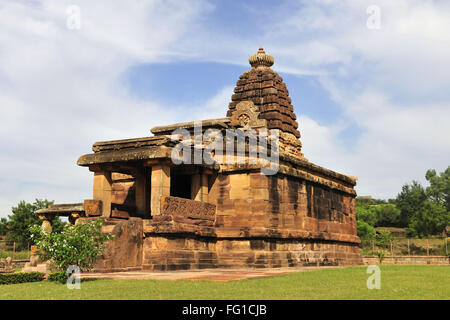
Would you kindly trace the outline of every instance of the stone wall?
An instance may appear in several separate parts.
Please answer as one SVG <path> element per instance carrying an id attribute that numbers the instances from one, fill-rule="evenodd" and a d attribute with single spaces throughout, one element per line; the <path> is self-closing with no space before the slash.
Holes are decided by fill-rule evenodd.
<path id="1" fill-rule="evenodd" d="M 139 270 L 142 266 L 143 248 L 143 220 L 140 218 L 131 218 L 128 220 L 109 220 L 103 227 L 102 231 L 114 235 L 114 239 L 108 243 L 107 247 L 104 251 L 102 255 L 98 260 L 95 266 L 95 272 Z"/>
<path id="2" fill-rule="evenodd" d="M 147 237 L 144 241 L 144 253 L 143 268 L 150 270 L 180 270 L 210 268 L 219 268 L 254 267 L 258 268 L 275 267 L 314 266 L 329 266 L 362 264 L 358 247 L 350 244 L 322 241 L 316 241 L 285 239 L 218 239 L 211 237 L 203 237 L 175 234 L 170 235 L 162 234 Z"/>
<path id="3" fill-rule="evenodd" d="M 356 232 L 355 200 L 353 196 L 344 193 L 321 185 L 280 174 L 267 176 L 257 172 L 218 175 L 210 190 L 209 201 L 217 205 L 216 229 L 218 234 L 229 236 L 239 234 L 247 236 L 272 236 L 280 238 L 305 238 L 348 242 L 357 244 L 360 242 Z"/>
<path id="4" fill-rule="evenodd" d="M 227 172 L 212 176 L 209 184 L 208 203 L 169 196 L 161 196 L 161 212 L 150 219 L 131 218 L 127 220 L 112 219 L 105 231 L 113 233 L 115 237 L 96 266 L 96 271 L 118 271 L 144 269 L 149 270 L 180 270 L 206 268 L 318 266 L 356 265 L 363 263 L 359 251 L 359 239 L 356 234 L 355 203 L 354 195 L 314 182 L 282 174 L 268 176 L 255 172 Z M 115 183 L 123 187 L 128 182 L 118 178 Z M 119 199 L 118 194 L 113 194 L 113 199 Z M 113 183 L 113 191 L 118 189 Z"/>
<path id="5" fill-rule="evenodd" d="M 153 235 L 145 238 L 144 245 L 143 268 L 147 270 L 184 270 L 191 269 L 212 268 L 219 267 L 215 251 L 215 245 L 216 239 L 209 237 L 198 237 L 184 234 L 176 234 L 168 235 L 162 234 L 160 235 Z"/>
<path id="6" fill-rule="evenodd" d="M 357 265 L 362 263 L 358 245 L 359 239 L 356 234 L 356 226 L 354 204 L 354 196 L 327 187 L 319 184 L 283 175 L 267 176 L 257 172 L 243 173 L 238 172 L 231 174 L 220 174 L 211 180 L 208 200 L 211 205 L 216 205 L 215 222 L 211 222 L 210 215 L 203 216 L 184 209 L 191 202 L 205 206 L 201 202 L 171 197 L 162 197 L 162 215 L 144 221 L 143 268 L 151 270 L 172 270 L 223 267 L 275 267 Z"/>
<path id="7" fill-rule="evenodd" d="M 450 256 L 385 256 L 383 260 L 382 264 L 387 265 L 397 265 L 395 264 L 402 265 L 450 265 Z M 379 261 L 378 257 L 374 256 L 363 256 L 363 261 L 365 265 L 378 265 Z"/>

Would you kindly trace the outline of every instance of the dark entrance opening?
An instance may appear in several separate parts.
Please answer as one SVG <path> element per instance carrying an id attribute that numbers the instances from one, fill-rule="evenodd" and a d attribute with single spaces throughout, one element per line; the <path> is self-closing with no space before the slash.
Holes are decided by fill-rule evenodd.
<path id="1" fill-rule="evenodd" d="M 186 174 L 171 174 L 170 193 L 171 196 L 189 199 L 191 199 L 191 176 Z"/>

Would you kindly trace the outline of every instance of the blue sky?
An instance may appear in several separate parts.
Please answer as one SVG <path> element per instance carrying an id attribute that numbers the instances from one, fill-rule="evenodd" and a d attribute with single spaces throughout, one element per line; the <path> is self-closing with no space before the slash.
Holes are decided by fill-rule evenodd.
<path id="1" fill-rule="evenodd" d="M 402 185 L 415 179 L 425 183 L 424 174 L 430 167 L 442 171 L 449 165 L 450 153 L 450 92 L 450 4 L 444 1 L 418 0 L 391 0 L 225 1 L 191 0 L 163 1 L 92 1 L 38 0 L 30 1 L 0 0 L 0 106 L 1 110 L 0 145 L 0 216 L 6 216 L 18 201 L 45 198 L 61 203 L 78 202 L 92 197 L 92 175 L 87 169 L 75 166 L 79 155 L 91 152 L 91 146 L 96 141 L 148 136 L 153 126 L 185 121 L 225 116 L 235 84 L 240 74 L 249 69 L 248 58 L 261 46 L 275 57 L 274 68 L 286 82 L 298 120 L 304 154 L 310 161 L 334 170 L 358 177 L 357 194 L 385 198 L 395 197 Z M 379 8 L 380 28 L 372 29 L 366 25 L 372 14 L 367 11 L 372 4 Z M 70 4 L 80 8 L 80 28 L 70 29 L 67 23 L 71 17 Z"/>

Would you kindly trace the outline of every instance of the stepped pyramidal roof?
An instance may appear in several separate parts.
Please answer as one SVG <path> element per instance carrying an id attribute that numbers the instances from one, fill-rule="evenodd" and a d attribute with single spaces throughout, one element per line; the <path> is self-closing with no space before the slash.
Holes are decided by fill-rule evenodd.
<path id="1" fill-rule="evenodd" d="M 285 83 L 283 81 L 282 77 L 270 68 L 274 63 L 274 57 L 266 53 L 261 46 L 257 53 L 248 58 L 252 69 L 244 72 L 237 81 L 227 115 L 229 117 L 233 114 L 238 104 L 243 101 L 252 101 L 260 113 L 259 118 L 267 120 L 267 129 L 278 129 L 286 133 L 290 133 L 298 139 L 300 135 L 291 99 Z"/>

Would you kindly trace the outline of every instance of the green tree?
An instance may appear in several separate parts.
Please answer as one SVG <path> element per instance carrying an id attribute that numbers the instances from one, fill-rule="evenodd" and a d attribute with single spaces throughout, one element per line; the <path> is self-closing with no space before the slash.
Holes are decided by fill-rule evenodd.
<path id="1" fill-rule="evenodd" d="M 420 210 L 427 199 L 427 195 L 422 185 L 418 181 L 413 181 L 410 185 L 406 184 L 402 187 L 402 191 L 398 195 L 396 199 L 396 203 L 397 207 L 400 211 L 400 218 L 399 227 L 407 227 L 411 221 L 416 212 Z"/>
<path id="2" fill-rule="evenodd" d="M 427 194 L 432 201 L 439 203 L 445 206 L 448 211 L 450 211 L 450 165 L 445 171 L 437 175 L 436 170 L 431 169 L 426 172 L 426 178 L 430 185 L 426 190 Z"/>
<path id="3" fill-rule="evenodd" d="M 0 236 L 2 236 L 6 235 L 7 231 L 8 222 L 6 218 L 0 218 Z"/>
<path id="4" fill-rule="evenodd" d="M 383 200 L 371 199 L 364 199 L 357 199 L 356 204 L 357 220 L 363 221 L 373 227 L 377 227 L 381 226 L 392 227 L 399 226 L 401 223 L 401 212 L 394 203 L 388 203 Z"/>
<path id="5" fill-rule="evenodd" d="M 377 222 L 377 218 L 375 210 L 369 206 L 360 206 L 359 208 L 358 206 L 356 210 L 357 214 L 357 221 L 361 221 L 364 222 L 373 227 L 376 226 Z"/>
<path id="6" fill-rule="evenodd" d="M 374 207 L 376 218 L 376 227 L 396 227 L 401 225 L 401 211 L 393 204 L 381 204 Z"/>
<path id="7" fill-rule="evenodd" d="M 8 228 L 6 235 L 8 240 L 16 242 L 16 248 L 19 250 L 26 249 L 28 244 L 29 243 L 34 244 L 30 237 L 29 227 L 35 225 L 41 225 L 39 218 L 34 212 L 39 209 L 46 208 L 54 203 L 52 201 L 36 199 L 34 203 L 27 203 L 24 201 L 20 201 L 16 207 L 12 207 L 12 215 L 9 215 Z M 57 216 L 52 222 L 52 229 L 56 232 L 61 232 L 63 223 Z"/>
<path id="8" fill-rule="evenodd" d="M 357 232 L 358 236 L 362 239 L 371 239 L 374 237 L 375 233 L 375 228 L 367 223 L 361 220 L 357 220 Z"/>
<path id="9" fill-rule="evenodd" d="M 412 236 L 425 237 L 442 233 L 447 225 L 450 223 L 450 213 L 444 205 L 438 202 L 428 200 L 423 203 L 421 209 L 420 207 L 412 218 L 410 223 L 407 229 L 408 235 Z"/>

